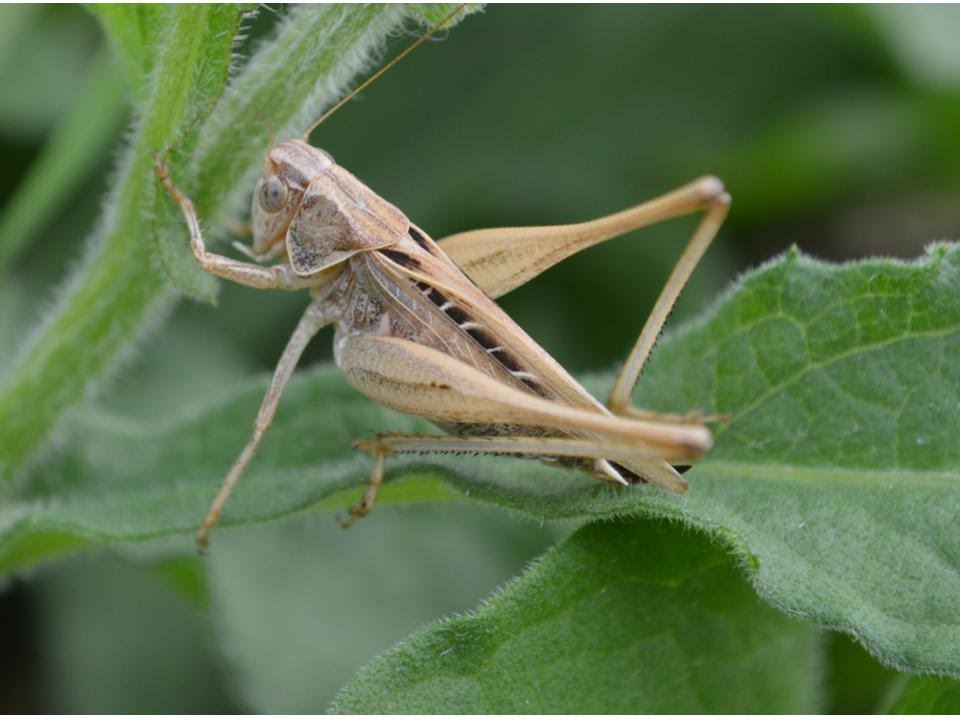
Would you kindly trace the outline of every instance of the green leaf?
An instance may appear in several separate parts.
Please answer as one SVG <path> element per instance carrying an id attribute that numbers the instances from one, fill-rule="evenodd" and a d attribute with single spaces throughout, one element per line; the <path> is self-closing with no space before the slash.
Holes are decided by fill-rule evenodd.
<path id="1" fill-rule="evenodd" d="M 480 513 L 475 505 L 452 504 L 383 508 L 377 523 L 345 533 L 328 513 L 307 513 L 281 523 L 221 532 L 205 564 L 209 569 L 212 617 L 216 618 L 217 639 L 240 699 L 251 711 L 265 713 L 320 713 L 331 703 L 336 693 L 365 662 L 430 621 L 469 608 L 481 597 L 522 569 L 525 563 L 548 546 L 551 533 L 538 525 L 519 522 L 493 510 Z"/>
<path id="2" fill-rule="evenodd" d="M 169 31 L 170 14 L 163 6 L 146 4 L 93 4 L 88 7 L 96 16 L 123 66 L 128 86 L 133 94 L 140 100 L 145 100 L 149 92 L 149 81 L 156 55 L 153 49 Z"/>
<path id="3" fill-rule="evenodd" d="M 382 46 L 385 36 L 401 27 L 411 13 L 418 18 L 423 11 L 414 6 L 370 5 L 306 5 L 294 7 L 281 23 L 273 42 L 263 45 L 233 81 L 218 106 L 201 129 L 195 146 L 183 160 L 183 165 L 174 164 L 172 172 L 192 200 L 200 217 L 218 229 L 248 218 L 248 199 L 271 143 L 298 136 L 328 107 L 342 96 L 353 78 L 369 66 L 373 54 Z M 210 278 L 198 268 L 185 237 L 182 216 L 167 202 L 157 234 L 169 280 L 179 289 L 199 299 L 211 300 Z M 449 12 L 455 4 L 437 6 Z M 185 155 L 183 146 L 177 148 L 178 154 Z"/>
<path id="4" fill-rule="evenodd" d="M 0 105 L 0 137 L 40 142 L 74 98 L 91 58 L 95 55 L 98 35 L 95 25 L 80 8 L 20 7 L 5 4 L 0 9 L 0 85 L 3 89 L 3 101 Z"/>
<path id="5" fill-rule="evenodd" d="M 92 62 L 68 112 L 57 124 L 39 156 L 30 167 L 28 174 L 20 183 L 14 195 L 7 201 L 0 216 L 0 272 L 29 241 L 60 212 L 64 203 L 77 186 L 102 160 L 111 144 L 115 142 L 126 114 L 122 82 L 111 62 L 104 54 Z"/>
<path id="6" fill-rule="evenodd" d="M 960 714 L 960 682 L 949 678 L 927 677 L 910 677 L 904 684 L 888 708 L 882 711 L 887 714 L 929 715 L 934 714 Z"/>
<path id="7" fill-rule="evenodd" d="M 892 174 L 913 177 L 932 172 L 933 163 L 927 164 L 922 158 L 945 158 L 954 156 L 952 141 L 930 130 L 935 126 L 929 107 L 897 92 L 872 90 L 807 101 L 799 108 L 753 133 L 749 145 L 732 147 L 717 162 L 734 168 L 724 178 L 729 187 L 737 188 L 738 213 L 746 221 L 766 220 L 777 225 L 789 214 L 809 214 L 813 208 L 830 206 L 840 194 L 867 199 L 886 192 Z M 823 143 L 828 136 L 832 143 Z"/>
<path id="8" fill-rule="evenodd" d="M 239 13 L 231 8 L 181 6 L 168 9 L 173 17 L 166 41 L 158 52 L 152 94 L 143 108 L 137 132 L 121 163 L 118 179 L 105 208 L 104 219 L 87 248 L 86 257 L 63 290 L 52 312 L 20 351 L 19 360 L 0 388 L 0 486 L 7 484 L 43 444 L 65 410 L 91 391 L 95 382 L 116 365 L 138 337 L 163 314 L 172 299 L 153 266 L 151 246 L 143 241 L 148 224 L 143 213 L 144 200 L 153 191 L 152 150 L 176 138 L 191 110 L 209 94 L 211 88 L 198 85 L 199 73 L 184 72 L 184 68 L 221 64 L 228 66 Z"/>
<path id="9" fill-rule="evenodd" d="M 508 713 L 806 713 L 817 710 L 816 633 L 759 603 L 730 557 L 718 547 L 705 547 L 703 538 L 674 525 L 626 520 L 592 524 L 576 532 L 472 614 L 433 624 L 375 660 L 342 690 L 332 710 L 351 714 Z"/>
<path id="10" fill-rule="evenodd" d="M 172 176 L 189 191 L 199 190 L 194 203 L 203 218 L 217 217 L 232 201 L 232 191 L 248 192 L 253 183 L 245 184 L 262 160 L 270 130 L 262 115 L 268 109 L 272 127 L 287 130 L 305 126 L 314 109 L 330 103 L 382 42 L 407 17 L 405 9 L 385 6 L 303 7 L 294 10 L 271 41 L 265 43 L 221 100 L 231 66 L 233 45 L 242 12 L 234 6 L 180 7 L 163 9 L 172 16 L 152 66 L 151 96 L 145 101 L 133 140 L 124 156 L 99 229 L 88 243 L 86 256 L 63 289 L 51 313 L 20 350 L 18 360 L 0 388 L 0 487 L 8 486 L 50 438 L 65 412 L 94 391 L 100 380 L 130 354 L 137 341 L 162 320 L 175 298 L 158 267 L 165 267 L 180 288 L 199 296 L 212 298 L 215 284 L 198 270 L 189 252 L 182 218 L 158 188 L 152 173 L 153 153 L 167 150 L 188 151 L 171 157 Z"/>
<path id="11" fill-rule="evenodd" d="M 210 650 L 212 635 L 208 618 L 187 604 L 148 570 L 129 566 L 101 553 L 51 570 L 30 586 L 35 600 L 31 606 L 43 631 L 37 633 L 37 646 L 43 659 L 41 682 L 44 694 L 44 707 L 58 713 L 149 713 L 230 712 L 216 658 Z"/>
<path id="12" fill-rule="evenodd" d="M 848 636 L 838 633 L 829 633 L 824 639 L 825 671 L 823 681 L 821 712 L 825 714 L 865 714 L 875 712 L 883 699 L 902 676 L 895 671 L 880 664 Z"/>
<path id="13" fill-rule="evenodd" d="M 717 430 L 715 450 L 688 478 L 698 489 L 686 498 L 655 504 L 737 538 L 756 565 L 754 581 L 762 595 L 783 609 L 852 634 L 884 663 L 923 671 L 960 674 L 960 606 L 953 600 L 960 593 L 959 444 L 955 443 L 960 387 L 960 246 L 938 245 L 919 263 L 872 260 L 835 267 L 792 255 L 744 281 L 738 295 L 720 307 L 711 320 L 662 350 L 649 368 L 652 381 L 642 386 L 639 400 L 656 409 L 687 407 L 706 401 L 709 408 L 734 414 L 733 422 Z"/>
<path id="14" fill-rule="evenodd" d="M 960 596 L 957 467 L 960 445 L 954 442 L 960 377 L 960 247 L 940 245 L 913 265 L 874 259 L 835 267 L 793 253 L 745 277 L 704 319 L 666 340 L 654 355 L 638 393 L 641 403 L 662 410 L 704 409 L 732 413 L 732 422 L 717 429 L 713 452 L 687 475 L 692 490 L 681 498 L 644 486 L 624 490 L 600 485 L 590 478 L 527 461 L 498 458 L 390 459 L 388 483 L 385 500 L 405 491 L 422 499 L 450 497 L 439 478 L 466 495 L 538 518 L 583 520 L 639 513 L 676 517 L 723 538 L 738 550 L 760 595 L 782 609 L 854 635 L 881 661 L 916 670 L 959 674 Z M 71 536 L 89 542 L 191 531 L 247 434 L 265 384 L 245 384 L 223 401 L 153 426 L 116 416 L 89 415 L 73 426 L 70 447 L 0 519 L 0 567 L 9 569 L 38 558 L 35 544 Z M 350 451 L 350 440 L 383 430 L 430 432 L 430 424 L 377 407 L 349 388 L 333 368 L 303 373 L 291 384 L 270 434 L 228 508 L 224 523 L 245 523 L 279 516 L 323 501 L 342 506 L 357 495 L 336 493 L 364 482 L 370 460 Z M 592 384 L 599 392 L 609 379 Z"/>
<path id="15" fill-rule="evenodd" d="M 908 76 L 936 90 L 956 92 L 960 87 L 960 49 L 955 41 L 957 31 L 960 26 L 960 8 L 949 5 L 919 5 L 915 7 L 890 5 L 863 8 L 889 42 L 894 56 Z"/>

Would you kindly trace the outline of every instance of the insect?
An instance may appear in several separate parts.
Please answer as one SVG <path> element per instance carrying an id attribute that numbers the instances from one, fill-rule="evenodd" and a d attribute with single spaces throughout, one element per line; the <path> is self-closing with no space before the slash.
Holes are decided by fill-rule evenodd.
<path id="1" fill-rule="evenodd" d="M 281 142 L 269 150 L 252 197 L 252 246 L 244 250 L 253 263 L 208 252 L 192 202 L 175 186 L 162 162 L 156 162 L 156 174 L 185 217 L 195 258 L 204 271 L 256 289 L 309 290 L 310 300 L 280 359 L 254 423 L 252 435 L 232 466 L 196 536 L 201 549 L 272 421 L 283 392 L 308 342 L 323 327 L 335 323 L 334 360 L 353 387 L 382 405 L 433 421 L 446 435 L 383 434 L 353 444 L 373 456 L 373 465 L 363 498 L 349 509 L 348 526 L 371 511 L 384 478 L 386 457 L 399 453 L 458 452 L 527 456 L 587 472 L 602 481 L 628 485 L 642 481 L 681 494 L 688 486 L 673 464 L 692 462 L 711 447 L 711 435 L 701 414 L 661 415 L 631 406 L 632 389 L 676 299 L 725 218 L 731 200 L 718 179 L 708 176 L 638 206 L 591 221 L 572 225 L 474 230 L 436 241 L 324 152 L 307 144 L 304 139 Z M 493 301 L 580 250 L 649 224 L 700 211 L 705 213 L 669 278 L 626 361 L 605 405 L 594 398 Z M 328 112 L 314 127 L 426 38 L 432 30 Z"/>

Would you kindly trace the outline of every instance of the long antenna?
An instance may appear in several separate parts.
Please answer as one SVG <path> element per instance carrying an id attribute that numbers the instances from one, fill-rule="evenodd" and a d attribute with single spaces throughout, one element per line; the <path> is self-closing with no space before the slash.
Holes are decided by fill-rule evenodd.
<path id="1" fill-rule="evenodd" d="M 305 143 L 310 135 L 316 128 L 344 105 L 369 86 L 401 60 L 448 23 L 465 8 L 465 4 L 460 4 L 446 16 L 393 59 L 381 68 L 328 110 L 314 123 L 307 129 L 302 138 Z"/>

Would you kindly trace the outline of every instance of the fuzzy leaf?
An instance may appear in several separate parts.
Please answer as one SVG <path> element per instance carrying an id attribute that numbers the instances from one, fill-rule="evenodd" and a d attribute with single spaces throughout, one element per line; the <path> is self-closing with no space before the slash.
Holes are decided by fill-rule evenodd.
<path id="1" fill-rule="evenodd" d="M 378 658 L 343 689 L 333 707 L 333 712 L 357 714 L 648 713 L 790 713 L 815 711 L 817 642 L 812 628 L 792 621 L 759 602 L 727 554 L 718 547 L 704 548 L 703 538 L 672 525 L 624 520 L 589 525 L 555 548 L 473 614 L 433 624 Z"/>
<path id="2" fill-rule="evenodd" d="M 99 228 L 88 242 L 86 256 L 65 286 L 51 313 L 20 350 L 15 366 L 0 386 L 0 489 L 10 485 L 49 440 L 65 412 L 95 390 L 100 380 L 130 354 L 137 340 L 162 320 L 175 299 L 159 267 L 164 267 L 179 289 L 210 299 L 216 287 L 190 257 L 182 218 L 158 189 L 152 171 L 154 153 L 178 150 L 169 157 L 174 178 L 187 190 L 203 189 L 194 200 L 202 218 L 217 217 L 230 205 L 233 191 L 249 191 L 253 184 L 244 184 L 260 164 L 270 130 L 262 114 L 268 111 L 276 129 L 302 128 L 316 108 L 329 104 L 389 34 L 405 20 L 408 9 L 383 6 L 297 7 L 276 35 L 266 43 L 221 100 L 227 81 L 242 9 L 234 6 L 165 7 L 171 19 L 151 65 L 153 79 L 131 144 L 123 158 Z M 290 50 L 313 48 L 314 65 L 291 62 Z"/>
<path id="3" fill-rule="evenodd" d="M 223 99 L 200 132 L 196 148 L 181 180 L 193 199 L 200 216 L 219 227 L 247 211 L 245 200 L 251 193 L 270 143 L 297 137 L 325 110 L 343 95 L 352 79 L 371 65 L 373 54 L 380 49 L 386 36 L 401 27 L 410 14 L 422 21 L 438 8 L 448 13 L 457 5 L 443 4 L 422 9 L 417 6 L 359 5 L 297 6 L 283 21 L 274 42 L 262 46 L 229 87 Z M 164 234 L 172 236 L 181 257 L 188 258 L 195 273 L 199 273 L 183 235 L 182 218 L 176 232 Z M 180 283 L 180 273 L 171 273 L 173 282 Z"/>
<path id="4" fill-rule="evenodd" d="M 153 266 L 151 246 L 146 240 L 147 223 L 143 213 L 144 198 L 149 197 L 154 185 L 151 152 L 174 139 L 181 130 L 183 121 L 211 90 L 196 83 L 198 73 L 184 72 L 184 68 L 228 62 L 240 13 L 230 8 L 180 6 L 171 10 L 171 28 L 155 62 L 156 82 L 142 112 L 138 130 L 121 163 L 117 183 L 106 203 L 104 219 L 87 247 L 87 255 L 63 291 L 52 312 L 20 351 L 18 362 L 0 388 L 0 487 L 6 485 L 43 444 L 64 411 L 91 390 L 95 382 L 118 362 L 150 321 L 157 321 L 172 298 Z"/>
<path id="5" fill-rule="evenodd" d="M 172 16 L 162 6 L 146 4 L 93 4 L 88 7 L 99 20 L 123 67 L 129 89 L 140 100 L 146 99 L 149 91 L 149 80 L 156 54 L 153 49 L 169 30 L 168 24 Z"/>
<path id="6" fill-rule="evenodd" d="M 960 394 L 960 246 L 939 246 L 913 265 L 877 259 L 834 267 L 793 253 L 745 277 L 705 318 L 665 341 L 653 357 L 637 396 L 643 404 L 662 410 L 704 409 L 732 413 L 732 422 L 717 429 L 713 452 L 686 475 L 692 488 L 684 498 L 641 486 L 623 490 L 531 461 L 491 458 L 390 459 L 389 482 L 385 500 L 393 493 L 425 499 L 449 497 L 451 490 L 538 518 L 584 520 L 640 513 L 675 517 L 723 538 L 740 554 L 760 595 L 784 610 L 851 633 L 884 662 L 916 670 L 960 674 L 960 605 L 960 546 L 956 427 Z M 264 384 L 258 382 L 239 389 L 227 400 L 151 427 L 115 417 L 89 416 L 75 426 L 70 450 L 44 469 L 43 477 L 0 518 L 0 565 L 8 570 L 77 543 L 152 536 L 192 530 L 249 430 Z M 295 379 L 258 457 L 227 510 L 225 523 L 244 523 L 275 517 L 324 501 L 341 507 L 358 495 L 336 493 L 364 482 L 370 460 L 349 451 L 349 441 L 379 431 L 429 431 L 429 424 L 382 409 L 358 396 L 332 368 L 321 368 Z"/>

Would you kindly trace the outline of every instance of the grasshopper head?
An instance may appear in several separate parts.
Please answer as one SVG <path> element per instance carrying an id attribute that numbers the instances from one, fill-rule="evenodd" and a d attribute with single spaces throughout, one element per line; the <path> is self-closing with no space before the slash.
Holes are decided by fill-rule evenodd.
<path id="1" fill-rule="evenodd" d="M 297 139 L 280 143 L 271 148 L 264 162 L 260 178 L 255 188 L 252 201 L 253 252 L 257 254 L 267 253 L 279 242 L 283 241 L 292 220 L 300 207 L 305 191 L 312 180 L 323 173 L 334 163 L 331 157 L 324 152 Z"/>

